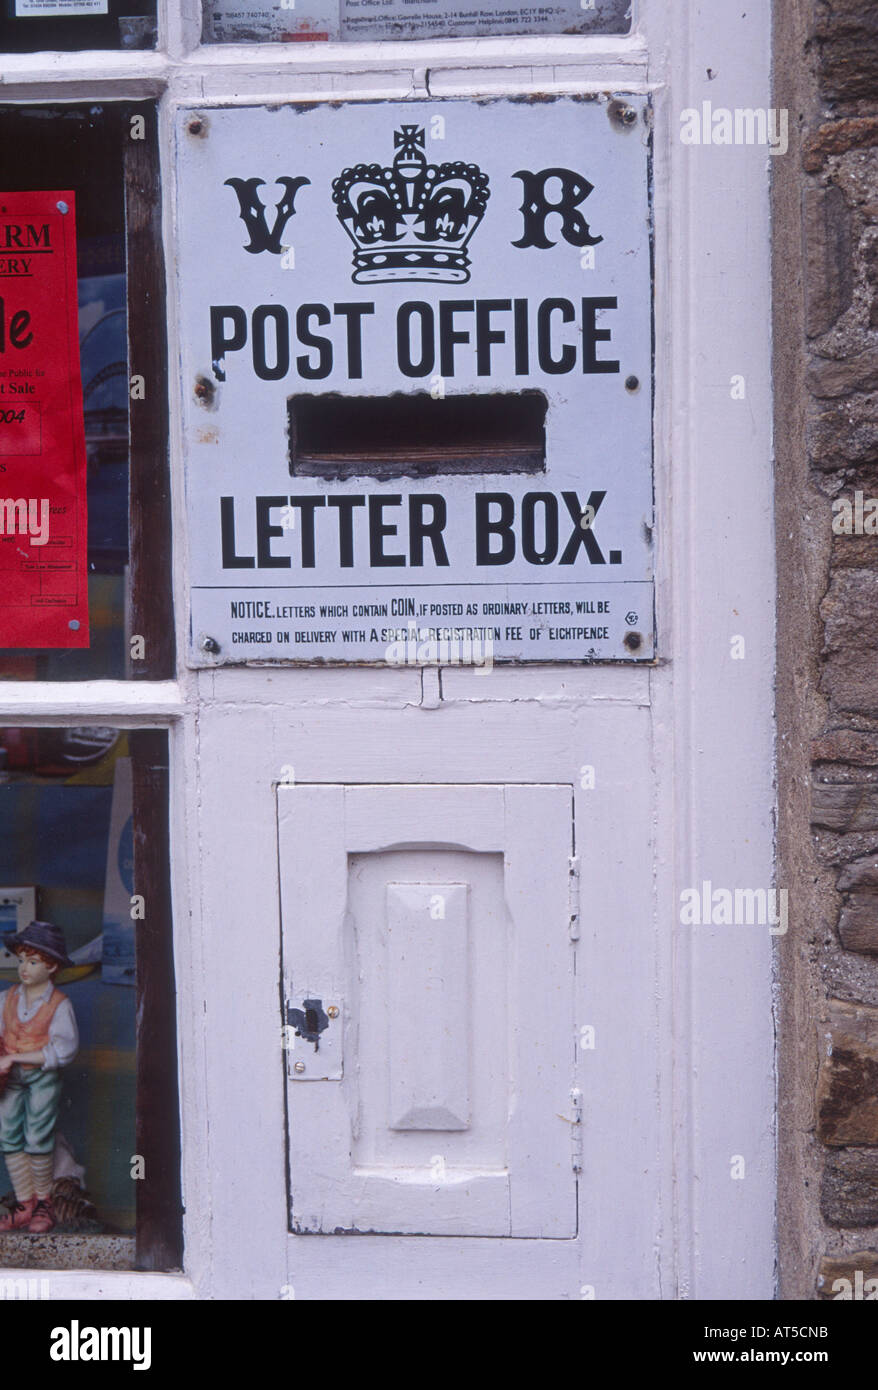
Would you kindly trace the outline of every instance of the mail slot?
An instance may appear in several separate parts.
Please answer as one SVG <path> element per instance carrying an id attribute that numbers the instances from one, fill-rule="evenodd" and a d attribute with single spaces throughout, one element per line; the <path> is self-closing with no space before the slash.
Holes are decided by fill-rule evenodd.
<path id="1" fill-rule="evenodd" d="M 541 391 L 517 394 L 459 395 L 436 398 L 428 393 L 396 394 L 385 397 L 346 396 L 334 393 L 321 396 L 293 396 L 289 404 L 290 474 L 334 478 L 365 474 L 384 478 L 459 473 L 541 472 L 545 470 L 545 421 L 548 400 Z"/>

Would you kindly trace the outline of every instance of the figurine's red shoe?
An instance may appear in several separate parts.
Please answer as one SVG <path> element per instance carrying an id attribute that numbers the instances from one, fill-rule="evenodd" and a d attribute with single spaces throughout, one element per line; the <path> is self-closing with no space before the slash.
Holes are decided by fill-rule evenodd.
<path id="1" fill-rule="evenodd" d="M 36 1200 L 31 1218 L 26 1228 L 29 1233 L 45 1233 L 52 1229 L 56 1223 L 50 1198 Z"/>
<path id="2" fill-rule="evenodd" d="M 22 1228 L 29 1227 L 37 1202 L 35 1195 L 23 1203 L 15 1202 L 6 1209 L 0 1220 L 0 1233 Z"/>

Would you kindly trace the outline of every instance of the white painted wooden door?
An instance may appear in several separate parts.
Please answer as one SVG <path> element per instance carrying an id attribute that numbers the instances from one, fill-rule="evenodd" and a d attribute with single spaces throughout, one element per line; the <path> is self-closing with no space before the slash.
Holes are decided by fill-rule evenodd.
<path id="1" fill-rule="evenodd" d="M 568 889 L 572 843 L 572 788 L 564 785 L 306 785 L 278 788 L 287 1057 L 291 1220 L 294 1232 L 350 1232 L 571 1238 L 576 1232 L 575 1156 L 579 1134 L 578 1092 L 574 1090 L 573 964 Z"/>

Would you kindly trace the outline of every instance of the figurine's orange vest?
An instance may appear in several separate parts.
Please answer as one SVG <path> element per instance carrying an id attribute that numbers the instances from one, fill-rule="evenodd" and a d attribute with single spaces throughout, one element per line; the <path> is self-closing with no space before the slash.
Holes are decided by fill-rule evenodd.
<path id="1" fill-rule="evenodd" d="M 24 1053 L 43 1049 L 49 1041 L 49 1029 L 56 1010 L 67 996 L 56 988 L 29 1021 L 23 1023 L 18 1016 L 18 1000 L 21 986 L 15 986 L 6 993 L 3 1017 L 3 1043 L 7 1053 Z M 37 1064 L 20 1064 L 29 1068 Z"/>

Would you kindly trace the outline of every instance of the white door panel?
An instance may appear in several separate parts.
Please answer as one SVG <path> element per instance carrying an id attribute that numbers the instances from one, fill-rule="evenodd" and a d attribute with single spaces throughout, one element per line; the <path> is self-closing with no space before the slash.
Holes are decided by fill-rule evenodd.
<path id="1" fill-rule="evenodd" d="M 576 1229 L 573 1123 L 573 968 L 567 890 L 572 834 L 571 788 L 563 786 L 304 786 L 278 788 L 288 1072 L 292 1226 L 296 1231 L 572 1237 Z"/>

